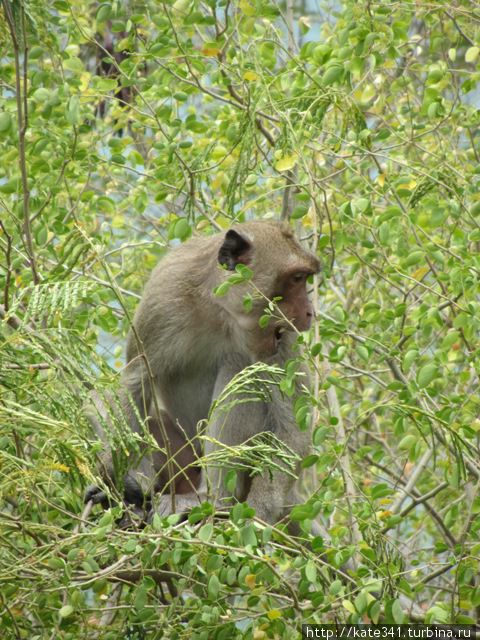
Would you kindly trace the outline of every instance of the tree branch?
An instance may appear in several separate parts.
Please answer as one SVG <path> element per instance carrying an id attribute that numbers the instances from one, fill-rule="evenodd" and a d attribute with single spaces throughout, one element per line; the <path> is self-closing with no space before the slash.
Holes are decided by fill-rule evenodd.
<path id="1" fill-rule="evenodd" d="M 34 283 L 38 284 L 40 280 L 38 275 L 31 231 L 31 225 L 29 208 L 30 194 L 28 183 L 25 144 L 25 138 L 28 125 L 27 84 L 28 50 L 25 23 L 25 12 L 23 3 L 20 3 L 23 47 L 23 71 L 20 62 L 20 44 L 16 32 L 14 18 L 8 0 L 3 0 L 3 6 L 14 50 L 15 70 L 17 117 L 19 133 L 19 164 L 21 175 L 23 198 L 23 235 L 25 248 L 29 261 Z M 23 77 L 23 90 L 22 87 L 22 75 Z"/>

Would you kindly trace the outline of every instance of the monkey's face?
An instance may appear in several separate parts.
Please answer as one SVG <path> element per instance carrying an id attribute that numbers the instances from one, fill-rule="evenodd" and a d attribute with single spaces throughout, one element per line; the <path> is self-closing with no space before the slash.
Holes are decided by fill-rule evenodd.
<path id="1" fill-rule="evenodd" d="M 255 353 L 271 355 L 276 352 L 284 332 L 293 330 L 304 331 L 310 328 L 314 314 L 312 305 L 307 294 L 307 277 L 319 271 L 319 262 L 315 256 L 304 250 L 295 238 L 289 227 L 280 223 L 244 223 L 236 230 L 232 229 L 227 232 L 219 251 L 218 260 L 228 271 L 233 271 L 238 263 L 247 264 L 254 274 L 250 282 L 233 287 L 221 303 L 235 319 L 237 326 L 248 332 L 250 345 L 255 344 Z M 246 292 L 253 296 L 253 303 L 249 312 L 243 304 Z M 266 326 L 260 326 L 259 319 L 267 313 L 271 313 L 272 317 Z"/>
<path id="2" fill-rule="evenodd" d="M 246 316 L 237 317 L 237 321 L 248 330 L 248 345 L 250 350 L 260 359 L 268 358 L 276 354 L 285 340 L 290 341 L 286 334 L 295 331 L 305 331 L 310 328 L 314 315 L 314 309 L 307 292 L 307 278 L 312 273 L 303 271 L 285 274 L 277 280 L 277 284 L 272 294 L 263 293 L 258 300 L 258 307 Z M 266 326 L 260 326 L 259 322 L 260 316 L 271 314 L 270 320 Z M 273 304 L 268 302 L 273 300 Z"/>
<path id="3" fill-rule="evenodd" d="M 278 293 L 275 293 L 274 298 L 281 298 L 277 303 L 277 307 L 281 313 L 282 319 L 277 323 L 277 327 L 293 328 L 292 326 L 299 331 L 305 331 L 310 328 L 314 314 L 313 306 L 308 296 L 307 289 L 307 278 L 311 275 L 313 275 L 311 271 L 297 271 L 284 275 L 281 279 Z"/>

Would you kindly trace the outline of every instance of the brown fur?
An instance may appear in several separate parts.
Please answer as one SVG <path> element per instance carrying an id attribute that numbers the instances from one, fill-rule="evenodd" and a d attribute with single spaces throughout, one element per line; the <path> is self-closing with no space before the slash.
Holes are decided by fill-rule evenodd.
<path id="1" fill-rule="evenodd" d="M 207 237 L 197 237 L 170 251 L 153 271 L 135 315 L 127 346 L 127 365 L 123 378 L 123 386 L 133 399 L 142 417 L 149 419 L 149 427 L 159 444 L 164 448 L 163 429 L 167 430 L 175 471 L 182 469 L 175 482 L 176 492 L 186 496 L 182 503 L 193 504 L 196 489 L 200 487 L 200 475 L 194 460 L 201 452 L 195 440 L 198 423 L 208 417 L 212 402 L 234 375 L 250 364 L 261 361 L 283 365 L 292 357 L 293 327 L 303 331 L 311 324 L 312 310 L 306 291 L 306 276 L 319 270 L 318 259 L 302 248 L 288 225 L 272 221 L 259 221 L 235 225 L 232 231 Z M 240 403 L 226 415 L 220 411 L 211 418 L 209 434 L 226 444 L 239 445 L 257 432 L 271 430 L 301 456 L 307 454 L 309 437 L 299 432 L 292 413 L 292 399 L 284 399 L 273 384 L 270 404 L 259 402 Z M 260 517 L 272 522 L 283 516 L 286 506 L 295 502 L 292 482 L 277 474 L 271 479 L 249 478 L 244 474 L 238 496 L 248 499 Z M 146 456 L 128 475 L 144 492 L 161 491 L 169 482 L 165 455 L 157 452 L 152 456 Z M 212 290 L 233 274 L 219 265 L 219 255 L 226 255 L 227 262 L 244 262 L 253 272 L 252 282 L 233 286 L 225 297 L 216 297 Z M 281 295 L 275 319 L 264 329 L 259 328 L 258 321 L 270 299 Z M 225 495 L 221 475 L 213 470 L 208 476 L 220 499 Z M 255 292 L 252 312 L 248 313 L 243 306 L 244 295 L 251 292 Z M 134 431 L 141 430 L 138 421 L 126 401 L 125 408 Z M 280 335 L 279 327 L 287 332 Z M 164 501 L 161 511 L 166 512 Z"/>

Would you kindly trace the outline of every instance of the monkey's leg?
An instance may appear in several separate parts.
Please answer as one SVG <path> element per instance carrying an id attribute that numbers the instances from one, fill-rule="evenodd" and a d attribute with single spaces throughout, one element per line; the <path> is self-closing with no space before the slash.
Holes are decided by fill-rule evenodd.
<path id="1" fill-rule="evenodd" d="M 198 462 L 200 455 L 198 448 L 194 442 L 189 440 L 179 425 L 175 423 L 165 410 L 161 410 L 159 419 L 149 417 L 148 426 L 150 432 L 154 437 L 160 448 L 153 452 L 153 464 L 157 473 L 153 490 L 157 492 L 167 491 L 171 493 L 174 487 L 175 494 L 183 494 L 194 493 L 200 484 L 200 469 Z M 168 447 L 164 444 L 165 435 L 168 439 Z M 167 457 L 167 447 L 169 453 L 171 457 Z"/>
<path id="2" fill-rule="evenodd" d="M 248 504 L 254 509 L 258 518 L 270 524 L 274 524 L 278 522 L 286 516 L 291 508 L 296 503 L 294 488 L 295 480 L 281 472 L 274 472 L 271 474 L 266 474 L 258 475 L 252 478 L 250 488 L 247 499 Z"/>

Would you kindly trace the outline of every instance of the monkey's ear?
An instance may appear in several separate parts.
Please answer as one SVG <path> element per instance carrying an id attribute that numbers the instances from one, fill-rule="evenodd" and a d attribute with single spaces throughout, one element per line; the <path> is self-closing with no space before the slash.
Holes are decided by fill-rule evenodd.
<path id="1" fill-rule="evenodd" d="M 218 252 L 218 261 L 221 265 L 225 265 L 227 269 L 233 271 L 238 264 L 248 264 L 251 258 L 252 244 L 247 238 L 236 231 L 232 229 L 227 231 L 224 241 Z"/>

